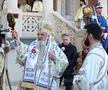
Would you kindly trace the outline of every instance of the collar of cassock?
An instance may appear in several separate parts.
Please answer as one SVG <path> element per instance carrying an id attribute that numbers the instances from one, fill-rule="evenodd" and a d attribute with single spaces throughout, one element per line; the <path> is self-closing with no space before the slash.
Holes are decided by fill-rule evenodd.
<path id="1" fill-rule="evenodd" d="M 99 42 L 97 42 L 91 46 L 90 50 L 98 46 L 99 46 L 103 45 Z"/>

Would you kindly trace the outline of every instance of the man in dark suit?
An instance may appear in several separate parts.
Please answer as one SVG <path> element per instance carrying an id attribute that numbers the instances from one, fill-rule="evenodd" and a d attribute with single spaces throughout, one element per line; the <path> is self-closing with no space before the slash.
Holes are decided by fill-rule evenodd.
<path id="1" fill-rule="evenodd" d="M 66 87 L 66 90 L 72 90 L 72 86 L 73 76 L 73 70 L 74 72 L 73 68 L 75 67 L 76 62 L 76 58 L 77 50 L 75 46 L 71 44 L 70 40 L 70 36 L 67 34 L 66 33 L 62 34 L 62 36 L 63 44 L 62 42 L 59 46 L 65 54 L 67 56 L 69 64 L 64 73 L 60 79 L 60 85 L 63 77 L 64 77 L 64 83 Z"/>

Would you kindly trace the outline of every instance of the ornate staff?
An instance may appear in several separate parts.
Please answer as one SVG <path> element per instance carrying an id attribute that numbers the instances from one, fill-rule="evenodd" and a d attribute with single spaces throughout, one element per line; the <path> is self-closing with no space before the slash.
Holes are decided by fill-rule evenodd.
<path id="1" fill-rule="evenodd" d="M 51 59 L 49 57 L 48 68 L 48 83 L 47 90 L 50 90 L 50 81 L 51 69 Z M 53 31 L 51 37 L 50 35 L 48 41 L 51 45 L 51 41 L 55 40 L 54 39 L 54 34 Z M 54 60 L 54 62 L 55 62 L 55 61 Z"/>

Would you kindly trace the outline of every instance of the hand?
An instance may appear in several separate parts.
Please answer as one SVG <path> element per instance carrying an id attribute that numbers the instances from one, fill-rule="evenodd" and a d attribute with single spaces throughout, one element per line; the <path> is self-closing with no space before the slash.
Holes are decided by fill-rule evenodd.
<path id="1" fill-rule="evenodd" d="M 13 30 L 11 30 L 12 36 L 12 38 L 16 39 L 18 36 L 18 34 L 15 29 Z"/>
<path id="2" fill-rule="evenodd" d="M 53 51 L 51 51 L 48 53 L 48 57 L 51 59 L 55 59 L 55 52 Z"/>
<path id="3" fill-rule="evenodd" d="M 65 51 L 65 47 L 61 47 L 61 50 L 64 51 Z"/>

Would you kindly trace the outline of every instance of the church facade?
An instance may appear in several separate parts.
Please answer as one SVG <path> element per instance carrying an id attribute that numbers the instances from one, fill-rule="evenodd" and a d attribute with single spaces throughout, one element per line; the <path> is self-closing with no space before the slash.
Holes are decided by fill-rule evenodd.
<path id="1" fill-rule="evenodd" d="M 61 41 L 61 34 L 65 32 L 69 33 L 70 34 L 72 43 L 76 45 L 79 52 L 81 49 L 81 42 L 78 42 L 82 40 L 82 36 L 83 32 L 75 26 L 75 22 L 74 19 L 77 11 L 80 6 L 80 0 L 41 0 L 43 5 L 43 10 L 42 12 L 38 12 L 32 11 L 33 3 L 36 0 L 26 0 L 26 3 L 31 6 L 31 11 L 27 12 L 25 12 L 18 8 L 18 4 L 20 4 L 25 0 L 0 0 L 0 24 L 2 25 L 1 30 L 10 29 L 7 22 L 7 15 L 8 13 L 12 13 L 15 17 L 15 21 L 16 23 L 15 27 L 17 31 L 19 36 L 23 42 L 28 44 L 34 39 L 37 37 L 36 34 L 38 29 L 40 28 L 39 23 L 42 19 L 52 22 L 53 28 L 55 34 L 55 38 L 58 43 L 62 42 Z M 6 67 L 8 68 L 8 72 L 10 80 L 11 86 L 12 86 L 12 90 L 17 90 L 17 87 L 23 76 L 23 72 L 24 68 L 17 64 L 16 61 L 16 53 L 14 49 L 15 48 L 11 48 L 9 53 L 7 54 L 6 59 Z M 88 5 L 93 5 L 95 2 L 100 1 L 103 7 L 103 14 L 107 19 L 108 11 L 108 0 L 85 0 Z M 6 33 L 6 38 L 11 42 L 12 37 L 10 32 L 4 32 L 5 35 Z M 9 90 L 8 84 L 6 84 L 6 90 Z"/>

